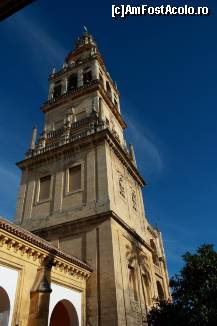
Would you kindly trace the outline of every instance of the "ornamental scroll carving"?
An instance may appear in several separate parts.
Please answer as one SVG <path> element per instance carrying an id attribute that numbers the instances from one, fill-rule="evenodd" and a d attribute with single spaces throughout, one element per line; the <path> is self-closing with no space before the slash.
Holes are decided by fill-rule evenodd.
<path id="1" fill-rule="evenodd" d="M 137 210 L 137 203 L 136 192 L 133 190 L 132 189 L 131 198 L 132 202 L 132 206 L 134 210 Z"/>
<path id="2" fill-rule="evenodd" d="M 119 192 L 122 197 L 125 198 L 125 194 L 124 181 L 123 176 L 119 171 L 118 174 L 118 178 Z"/>

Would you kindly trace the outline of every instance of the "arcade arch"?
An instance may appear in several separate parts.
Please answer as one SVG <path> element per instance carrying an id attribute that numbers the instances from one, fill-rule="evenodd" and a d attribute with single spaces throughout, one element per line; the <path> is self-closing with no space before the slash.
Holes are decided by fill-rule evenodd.
<path id="1" fill-rule="evenodd" d="M 9 297 L 6 291 L 3 287 L 0 286 L 0 325 L 3 326 L 7 326 L 9 325 L 10 307 L 10 302 Z"/>
<path id="2" fill-rule="evenodd" d="M 64 300 L 60 300 L 55 306 L 52 312 L 50 320 L 50 326 L 60 326 L 58 325 L 65 326 L 79 326 L 79 322 L 78 317 L 76 310 L 74 306 L 69 300 L 63 299 Z"/>

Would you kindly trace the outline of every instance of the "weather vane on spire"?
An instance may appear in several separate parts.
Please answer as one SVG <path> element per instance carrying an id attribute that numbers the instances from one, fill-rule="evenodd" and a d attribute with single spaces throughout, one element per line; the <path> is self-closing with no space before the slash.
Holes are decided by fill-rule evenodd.
<path id="1" fill-rule="evenodd" d="M 86 33 L 88 33 L 88 30 L 86 26 L 84 24 L 83 27 Z"/>

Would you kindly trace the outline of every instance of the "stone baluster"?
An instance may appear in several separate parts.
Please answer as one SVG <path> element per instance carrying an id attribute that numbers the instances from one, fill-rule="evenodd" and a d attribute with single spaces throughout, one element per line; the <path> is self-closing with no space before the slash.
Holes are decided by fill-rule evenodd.
<path id="1" fill-rule="evenodd" d="M 54 83 L 52 81 L 49 86 L 48 99 L 49 100 L 53 98 L 54 87 Z"/>

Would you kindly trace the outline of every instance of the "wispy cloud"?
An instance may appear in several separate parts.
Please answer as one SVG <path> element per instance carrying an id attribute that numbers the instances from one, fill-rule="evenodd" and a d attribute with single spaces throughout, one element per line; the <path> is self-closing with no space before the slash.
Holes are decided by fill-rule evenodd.
<path id="1" fill-rule="evenodd" d="M 10 180 L 14 182 L 17 182 L 19 178 L 19 174 L 17 171 L 17 173 L 12 170 L 10 170 L 6 168 L 5 167 L 0 165 L 0 171 L 1 179 Z"/>
<path id="2" fill-rule="evenodd" d="M 62 61 L 67 52 L 65 48 L 55 39 L 53 38 L 42 24 L 38 21 L 36 22 L 32 17 L 30 18 L 23 14 L 15 16 L 17 18 L 10 22 L 14 25 L 15 32 L 20 34 L 32 51 L 34 55 L 39 57 L 49 63 L 58 63 Z"/>
<path id="3" fill-rule="evenodd" d="M 52 69 L 53 66 L 59 66 L 62 64 L 63 60 L 67 53 L 67 50 L 52 36 L 47 27 L 43 26 L 42 22 L 29 15 L 22 13 L 18 13 L 20 14 L 14 16 L 13 19 L 8 21 L 6 27 L 13 31 L 13 36 L 19 38 L 19 39 L 25 47 L 25 51 L 29 51 L 32 61 L 32 70 L 36 73 L 40 83 L 40 81 L 43 70 Z"/>
<path id="4" fill-rule="evenodd" d="M 124 115 L 128 126 L 128 133 L 129 139 L 133 144 L 135 148 L 137 160 L 140 169 L 141 169 L 145 172 L 146 176 L 155 173 L 159 173 L 162 171 L 163 165 L 162 159 L 158 147 L 154 143 L 146 129 L 140 125 L 140 123 L 128 115 Z"/>

